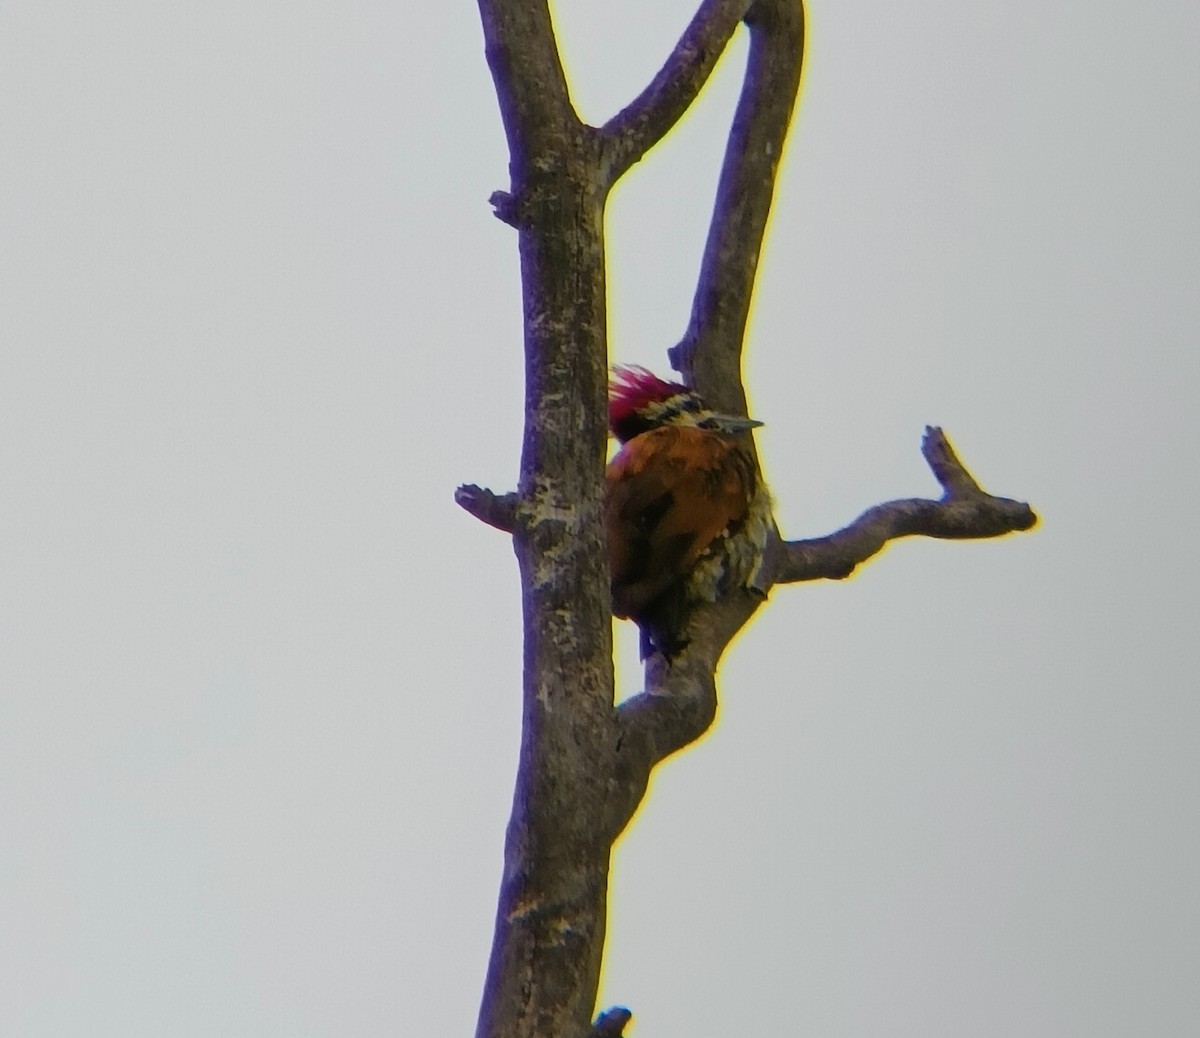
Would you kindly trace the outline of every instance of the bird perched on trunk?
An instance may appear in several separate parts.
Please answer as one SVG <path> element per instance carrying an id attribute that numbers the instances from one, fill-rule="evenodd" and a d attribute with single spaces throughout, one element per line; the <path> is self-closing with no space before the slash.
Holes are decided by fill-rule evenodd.
<path id="1" fill-rule="evenodd" d="M 632 619 L 640 626 L 642 658 L 657 650 L 669 660 L 688 645 L 682 634 L 690 607 L 738 587 L 750 586 L 757 574 L 770 521 L 770 503 L 743 435 L 762 422 L 710 411 L 696 392 L 681 384 L 665 381 L 641 367 L 615 367 L 609 390 L 609 426 L 622 445 L 606 471 L 606 528 L 614 615 Z"/>

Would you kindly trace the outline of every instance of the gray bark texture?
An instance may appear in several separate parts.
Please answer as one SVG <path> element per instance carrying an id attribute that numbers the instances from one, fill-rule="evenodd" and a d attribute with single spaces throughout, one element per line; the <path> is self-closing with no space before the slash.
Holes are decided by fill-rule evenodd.
<path id="1" fill-rule="evenodd" d="M 458 488 L 457 502 L 484 521 L 512 535 L 521 573 L 525 638 L 522 741 L 492 948 L 477 1030 L 477 1038 L 578 1038 L 621 1035 L 631 1014 L 619 1006 L 593 1019 L 605 934 L 607 883 L 611 847 L 641 802 L 653 767 L 703 734 L 714 720 L 717 701 L 715 670 L 723 650 L 777 583 L 843 578 L 895 536 L 918 535 L 947 538 L 991 537 L 1031 527 L 1037 519 L 1027 505 L 987 495 L 961 465 L 940 430 L 927 430 L 923 451 L 946 493 L 941 500 L 907 500 L 878 505 L 830 537 L 789 542 L 773 537 L 758 587 L 697 610 L 688 623 L 689 646 L 668 668 L 657 655 L 648 661 L 645 691 L 615 706 L 609 587 L 602 520 L 606 436 L 607 349 L 603 217 L 608 191 L 679 119 L 695 99 L 729 40 L 743 24 L 751 37 L 747 68 L 729 139 L 689 326 L 669 355 L 676 369 L 717 411 L 746 414 L 739 364 L 753 284 L 779 162 L 799 84 L 804 42 L 804 12 L 800 0 L 704 0 L 660 71 L 642 93 L 601 128 L 585 125 L 572 109 L 546 0 L 478 0 L 488 60 L 510 149 L 511 185 L 491 198 L 498 217 L 517 229 L 524 301 L 525 427 L 518 490 L 499 495 L 472 485 Z"/>

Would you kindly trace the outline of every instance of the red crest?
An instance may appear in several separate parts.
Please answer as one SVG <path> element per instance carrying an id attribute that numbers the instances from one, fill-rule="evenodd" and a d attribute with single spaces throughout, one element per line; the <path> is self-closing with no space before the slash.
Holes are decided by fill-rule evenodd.
<path id="1" fill-rule="evenodd" d="M 690 392 L 687 387 L 681 384 L 660 379 L 645 367 L 633 365 L 614 365 L 609 386 L 609 426 L 615 433 L 649 404 L 663 402 L 677 395 Z"/>

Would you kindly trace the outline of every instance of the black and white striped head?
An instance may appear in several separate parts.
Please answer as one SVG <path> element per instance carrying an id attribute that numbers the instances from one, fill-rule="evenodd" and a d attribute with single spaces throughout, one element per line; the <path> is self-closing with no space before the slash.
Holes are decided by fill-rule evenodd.
<path id="1" fill-rule="evenodd" d="M 622 443 L 653 429 L 670 425 L 685 425 L 731 434 L 745 431 L 762 425 L 760 421 L 712 412 L 696 392 L 681 384 L 660 379 L 646 368 L 638 366 L 614 366 L 609 388 L 609 426 L 613 435 Z"/>

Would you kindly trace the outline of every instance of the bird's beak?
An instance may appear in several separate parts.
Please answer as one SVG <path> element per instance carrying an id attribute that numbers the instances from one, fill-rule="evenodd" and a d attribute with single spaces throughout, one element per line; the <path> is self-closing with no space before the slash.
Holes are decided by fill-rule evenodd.
<path id="1" fill-rule="evenodd" d="M 729 434 L 741 433 L 762 426 L 763 422 L 748 418 L 719 414 L 714 414 L 709 419 L 718 430 L 718 431 Z"/>

